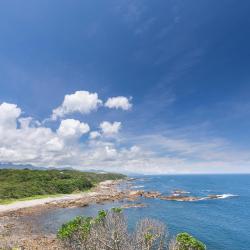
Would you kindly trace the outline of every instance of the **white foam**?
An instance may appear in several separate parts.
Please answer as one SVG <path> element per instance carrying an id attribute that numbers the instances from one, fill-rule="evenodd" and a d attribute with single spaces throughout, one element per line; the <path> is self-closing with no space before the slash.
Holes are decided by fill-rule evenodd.
<path id="1" fill-rule="evenodd" d="M 138 185 L 137 186 L 133 186 L 131 187 L 136 189 L 139 188 L 143 188 L 145 186 L 143 185 Z"/>
<path id="2" fill-rule="evenodd" d="M 229 194 L 226 194 L 218 195 L 218 198 L 216 199 L 224 199 L 232 197 L 236 197 L 239 195 L 236 195 L 228 193 Z"/>
<path id="3" fill-rule="evenodd" d="M 228 193 L 226 194 L 219 194 L 215 196 L 217 197 L 209 197 L 209 196 L 198 199 L 199 201 L 206 200 L 221 199 L 225 199 L 233 197 L 237 197 L 239 195 L 235 195 L 233 194 Z"/>

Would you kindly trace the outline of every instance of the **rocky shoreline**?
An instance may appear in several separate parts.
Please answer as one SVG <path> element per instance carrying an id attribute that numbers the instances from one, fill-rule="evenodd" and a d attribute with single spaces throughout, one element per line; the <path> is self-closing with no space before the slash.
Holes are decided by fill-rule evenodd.
<path id="1" fill-rule="evenodd" d="M 45 235 L 35 226 L 33 221 L 25 220 L 21 218 L 33 217 L 37 214 L 44 213 L 48 210 L 58 208 L 83 207 L 88 205 L 121 200 L 125 202 L 121 207 L 125 209 L 132 208 L 143 208 L 148 206 L 146 204 L 134 202 L 141 198 L 152 199 L 158 199 L 170 201 L 177 201 L 190 202 L 204 200 L 222 199 L 226 195 L 209 195 L 205 197 L 192 196 L 190 193 L 184 190 L 173 190 L 170 195 L 164 196 L 160 192 L 140 190 L 133 190 L 132 179 L 124 179 L 126 180 L 106 181 L 101 183 L 89 192 L 51 199 L 47 203 L 47 200 L 39 201 L 32 203 L 32 206 L 26 206 L 26 204 L 21 208 L 18 206 L 9 206 L 10 209 L 0 210 L 0 249 L 12 249 L 14 245 L 20 247 L 16 249 L 35 249 L 39 250 L 50 249 L 62 249 L 57 239 L 55 234 L 49 234 Z M 124 184 L 123 188 L 120 187 Z"/>
<path id="2" fill-rule="evenodd" d="M 17 206 L 11 205 L 2 206 L 2 210 L 0 210 L 0 249 L 11 249 L 14 247 L 19 247 L 15 249 L 30 249 L 34 250 L 55 249 L 61 249 L 60 244 L 56 238 L 56 235 L 50 234 L 45 235 L 40 233 L 39 229 L 34 226 L 34 222 L 30 220 L 22 220 L 30 215 L 34 215 L 44 213 L 48 210 L 59 208 L 82 207 L 87 206 L 91 204 L 95 204 L 120 200 L 129 201 L 134 201 L 140 197 L 144 196 L 147 197 L 155 197 L 159 195 L 156 192 L 132 191 L 129 188 L 133 179 L 124 179 L 126 180 L 108 181 L 103 182 L 89 192 L 76 195 L 68 195 L 64 197 L 49 199 L 49 201 L 45 200 L 37 200 L 30 205 L 24 202 Z M 123 208 L 141 207 L 145 207 L 145 204 L 125 204 Z M 126 189 L 120 189 L 119 186 L 124 183 L 128 184 Z M 23 207 L 20 205 L 24 204 Z"/>
<path id="3" fill-rule="evenodd" d="M 38 200 L 27 208 L 25 202 L 23 207 L 19 206 L 10 206 L 6 205 L 5 208 L 0 211 L 0 249 L 10 249 L 17 247 L 16 249 L 34 250 L 55 249 L 61 249 L 60 244 L 56 238 L 56 235 L 50 234 L 45 235 L 39 232 L 38 225 L 34 226 L 34 221 L 30 220 L 22 220 L 30 215 L 34 215 L 46 212 L 46 210 L 69 207 L 82 207 L 94 203 L 99 203 L 123 199 L 128 196 L 128 192 L 119 190 L 118 186 L 123 182 L 131 181 L 129 180 L 119 180 L 115 181 L 106 181 L 101 183 L 96 187 L 88 192 L 77 195 L 68 195 L 65 197 L 50 199 L 49 202 L 42 202 Z"/>

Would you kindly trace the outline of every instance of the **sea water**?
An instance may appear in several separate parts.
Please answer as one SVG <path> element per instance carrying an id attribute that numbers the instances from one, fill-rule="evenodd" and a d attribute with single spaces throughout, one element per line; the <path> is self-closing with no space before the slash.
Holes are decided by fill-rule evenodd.
<path id="1" fill-rule="evenodd" d="M 131 203 L 143 203 L 147 207 L 125 209 L 124 212 L 128 219 L 130 228 L 132 228 L 139 219 L 146 217 L 155 218 L 166 224 L 171 237 L 180 232 L 186 231 L 199 239 L 205 243 L 208 250 L 246 250 L 250 249 L 250 175 L 170 175 L 166 176 L 142 176 L 132 182 L 132 189 L 141 189 L 151 191 L 158 191 L 165 195 L 169 195 L 173 190 L 178 189 L 184 190 L 188 192 L 193 196 L 205 197 L 211 194 L 218 194 L 222 195 L 220 199 L 208 200 L 204 199 L 199 201 L 191 202 L 169 201 L 157 199 L 148 199 L 142 198 L 137 201 Z M 50 210 L 35 217 L 44 231 L 53 233 L 65 222 L 79 215 L 93 216 L 97 214 L 98 210 L 122 206 L 128 202 L 114 202 L 102 204 L 94 204 L 87 207 L 79 208 L 61 208 Z"/>

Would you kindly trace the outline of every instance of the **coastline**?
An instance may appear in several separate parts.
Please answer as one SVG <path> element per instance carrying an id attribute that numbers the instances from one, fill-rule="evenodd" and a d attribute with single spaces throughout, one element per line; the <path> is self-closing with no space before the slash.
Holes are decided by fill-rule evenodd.
<path id="1" fill-rule="evenodd" d="M 124 192 L 119 191 L 117 187 L 120 183 L 128 181 L 123 179 L 121 180 L 108 180 L 98 183 L 98 185 L 91 189 L 85 192 L 76 193 L 72 194 L 61 194 L 45 197 L 47 198 L 37 198 L 28 200 L 20 201 L 15 201 L 9 204 L 0 205 L 0 216 L 16 213 L 25 213 L 25 211 L 34 211 L 39 210 L 39 208 L 43 209 L 57 207 L 63 207 L 82 206 L 87 205 L 94 202 L 101 202 L 105 200 L 117 199 L 122 194 L 124 194 Z"/>
<path id="2" fill-rule="evenodd" d="M 145 216 L 145 211 L 156 211 L 155 216 L 167 223 L 172 218 L 172 225 L 178 228 L 179 224 L 176 222 L 176 216 L 182 216 L 186 214 L 187 218 L 191 218 L 192 222 L 186 221 L 186 225 L 190 228 L 189 231 L 194 233 L 205 241 L 207 239 L 212 239 L 214 231 L 207 231 L 209 237 L 201 233 L 196 229 L 200 222 L 195 215 L 207 206 L 207 211 L 202 216 L 206 223 L 207 215 L 214 211 L 223 217 L 220 203 L 230 210 L 231 206 L 243 201 L 244 205 L 244 198 L 239 190 L 227 190 L 234 194 L 223 196 L 223 191 L 226 193 L 228 185 L 221 186 L 211 183 L 204 185 L 205 181 L 198 178 L 192 179 L 180 177 L 178 176 L 168 189 L 167 193 L 165 183 L 171 181 L 172 177 L 165 177 L 159 180 L 158 178 L 149 181 L 145 181 L 145 185 L 141 185 L 141 179 L 138 180 L 139 184 L 128 178 L 122 180 L 100 183 L 94 188 L 85 193 L 81 198 L 69 197 L 73 199 L 65 199 L 53 201 L 43 204 L 0 213 L 0 249 L 13 249 L 13 245 L 17 249 L 42 249 L 62 249 L 56 235 L 56 230 L 60 225 L 57 220 L 50 221 L 51 217 L 46 214 L 54 214 L 54 210 L 59 212 L 61 218 L 66 213 L 71 214 L 71 210 L 89 211 L 96 207 L 110 207 L 113 201 L 118 201 L 120 207 L 125 209 L 138 208 L 128 213 L 132 216 L 136 214 L 141 216 Z M 209 243 L 210 249 L 217 249 L 217 241 Z M 242 197 L 238 201 L 231 200 L 235 194 Z M 192 190 L 192 181 L 201 183 Z M 205 191 L 204 195 L 199 196 L 195 196 L 199 190 Z M 213 223 L 217 235 L 221 235 L 219 231 L 216 231 L 217 221 Z M 236 246 L 232 240 L 228 244 L 228 250 L 231 246 Z M 55 223 L 54 230 L 45 230 Z M 41 219 L 45 214 L 46 222 L 42 224 Z M 191 202 L 196 204 L 191 206 L 186 204 Z M 148 207 L 148 209 L 139 211 L 138 209 Z M 245 185 L 249 183 L 247 178 Z M 145 190 L 137 190 L 142 187 Z M 208 202 L 211 202 L 211 206 L 208 206 Z M 226 214 L 230 219 L 230 213 Z M 213 185 L 217 188 L 212 190 Z M 156 181 L 159 186 L 156 188 Z M 157 191 L 147 191 L 156 189 Z M 220 194 L 215 195 L 215 191 Z M 245 214 L 242 210 L 240 214 Z M 75 216 L 79 215 L 78 211 Z M 162 201 L 166 200 L 166 203 Z M 60 208 L 66 208 L 65 210 Z M 179 228 L 179 231 L 183 228 Z"/>
<path id="3" fill-rule="evenodd" d="M 19 247 L 21 249 L 35 249 L 39 250 L 46 249 L 61 249 L 60 245 L 55 234 L 49 234 L 45 235 L 39 232 L 39 229 L 34 226 L 34 221 L 22 220 L 24 217 L 41 213 L 49 209 L 71 207 L 80 207 L 87 206 L 94 203 L 100 203 L 124 199 L 129 197 L 129 190 L 121 190 L 117 187 L 122 183 L 129 183 L 130 179 L 122 179 L 120 180 L 108 180 L 100 183 L 95 187 L 89 191 L 77 194 L 69 194 L 57 197 L 52 197 L 23 201 L 19 201 L 9 204 L 0 206 L 0 249 L 11 249 L 14 247 Z"/>

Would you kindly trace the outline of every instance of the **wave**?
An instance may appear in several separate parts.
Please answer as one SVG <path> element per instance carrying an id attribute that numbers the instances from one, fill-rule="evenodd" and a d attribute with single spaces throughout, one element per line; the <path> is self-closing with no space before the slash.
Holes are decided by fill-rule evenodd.
<path id="1" fill-rule="evenodd" d="M 224 194 L 218 195 L 218 199 L 224 199 L 232 197 L 236 197 L 239 195 L 236 195 L 228 193 L 229 194 Z"/>
<path id="2" fill-rule="evenodd" d="M 135 186 L 133 186 L 131 187 L 135 189 L 139 188 L 143 188 L 145 186 L 143 185 L 139 185 Z"/>
<path id="3" fill-rule="evenodd" d="M 228 193 L 226 194 L 220 194 L 212 195 L 198 199 L 199 201 L 203 200 L 207 200 L 220 199 L 225 199 L 233 197 L 238 197 L 238 195 Z"/>

